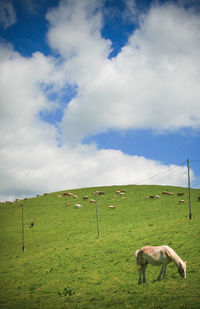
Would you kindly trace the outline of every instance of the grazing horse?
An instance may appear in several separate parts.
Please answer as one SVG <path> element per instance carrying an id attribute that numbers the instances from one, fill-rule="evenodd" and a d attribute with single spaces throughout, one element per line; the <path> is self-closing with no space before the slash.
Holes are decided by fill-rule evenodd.
<path id="1" fill-rule="evenodd" d="M 186 262 L 183 261 L 176 253 L 173 249 L 168 246 L 145 246 L 135 252 L 135 256 L 136 264 L 138 265 L 139 269 L 139 277 L 138 284 L 142 284 L 142 274 L 143 276 L 143 283 L 145 283 L 146 282 L 145 273 L 148 263 L 154 266 L 157 266 L 162 265 L 162 267 L 159 275 L 157 279 L 158 280 L 165 279 L 166 267 L 170 262 L 174 262 L 178 269 L 179 274 L 182 278 L 186 278 Z"/>

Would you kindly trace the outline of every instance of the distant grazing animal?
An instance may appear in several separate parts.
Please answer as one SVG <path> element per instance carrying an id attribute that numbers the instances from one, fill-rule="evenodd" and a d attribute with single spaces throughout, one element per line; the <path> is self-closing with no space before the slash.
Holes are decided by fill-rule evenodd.
<path id="1" fill-rule="evenodd" d="M 146 282 L 145 273 L 148 264 L 155 266 L 163 265 L 162 266 L 159 276 L 156 280 L 160 280 L 165 279 L 166 267 L 170 262 L 174 262 L 178 269 L 179 274 L 182 278 L 186 278 L 186 262 L 183 261 L 176 253 L 173 249 L 168 246 L 163 245 L 165 246 L 146 246 L 139 249 L 135 252 L 135 256 L 136 264 L 138 265 L 139 269 L 139 275 L 138 284 L 144 283 Z M 142 278 L 142 274 L 143 276 L 143 281 Z"/>
<path id="2" fill-rule="evenodd" d="M 112 205 L 111 206 L 110 204 L 109 209 L 115 209 L 116 207 Z"/>
<path id="3" fill-rule="evenodd" d="M 69 192 L 64 192 L 63 194 L 64 196 L 68 196 L 73 197 L 73 193 Z"/>
<path id="4" fill-rule="evenodd" d="M 104 195 L 106 193 L 103 191 L 98 191 L 94 192 L 94 194 Z"/>
<path id="5" fill-rule="evenodd" d="M 91 204 L 92 203 L 96 203 L 96 200 L 94 199 L 90 199 Z"/>
<path id="6" fill-rule="evenodd" d="M 154 195 L 150 195 L 149 197 L 150 199 L 154 199 Z"/>
<path id="7" fill-rule="evenodd" d="M 185 203 L 185 200 L 181 199 L 180 201 L 179 199 L 179 203 Z"/>
<path id="8" fill-rule="evenodd" d="M 104 195 L 106 193 L 104 191 L 100 191 L 98 192 L 100 195 Z"/>
<path id="9" fill-rule="evenodd" d="M 127 190 L 121 189 L 123 190 L 119 190 L 115 191 L 116 193 L 121 195 L 125 195 L 126 191 Z"/>
<path id="10" fill-rule="evenodd" d="M 88 199 L 88 196 L 84 196 L 83 199 L 86 200 Z"/>
<path id="11" fill-rule="evenodd" d="M 185 194 L 183 192 L 179 192 L 178 191 L 177 196 L 183 196 Z"/>
<path id="12" fill-rule="evenodd" d="M 200 201 L 200 196 L 198 196 L 198 201 Z"/>
<path id="13" fill-rule="evenodd" d="M 34 222 L 31 222 L 30 225 L 30 227 L 34 227 Z"/>
<path id="14" fill-rule="evenodd" d="M 155 197 L 156 199 L 160 199 L 160 196 L 159 195 L 155 195 Z"/>
<path id="15" fill-rule="evenodd" d="M 173 192 L 163 191 L 162 190 L 162 194 L 165 195 L 169 195 L 173 196 L 175 194 Z"/>
<path id="16" fill-rule="evenodd" d="M 75 208 L 81 208 L 83 207 L 79 204 L 75 204 Z"/>

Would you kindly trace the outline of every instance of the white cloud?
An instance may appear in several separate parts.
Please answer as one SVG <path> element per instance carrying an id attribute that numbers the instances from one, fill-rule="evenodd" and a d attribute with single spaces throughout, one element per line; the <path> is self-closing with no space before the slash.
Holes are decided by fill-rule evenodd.
<path id="1" fill-rule="evenodd" d="M 200 23 L 199 16 L 190 10 L 172 5 L 153 6 L 149 12 L 141 18 L 140 27 L 130 36 L 129 41 L 116 58 L 108 59 L 109 47 L 109 41 L 105 41 L 101 35 L 102 22 L 100 16 L 100 10 L 86 18 L 88 12 L 82 2 L 67 2 L 63 1 L 60 7 L 50 12 L 47 17 L 51 25 L 48 35 L 51 46 L 56 48 L 66 60 L 65 64 L 66 76 L 78 85 L 78 96 L 72 100 L 66 109 L 62 124 L 66 142 L 75 143 L 85 136 L 112 129 L 145 128 L 159 130 L 177 130 L 184 127 L 200 128 L 200 108 L 198 103 L 200 98 L 199 86 L 200 82 L 199 72 L 200 66 L 199 54 L 200 46 L 200 37 L 199 33 Z"/>
<path id="2" fill-rule="evenodd" d="M 133 23 L 137 22 L 138 18 L 136 2 L 135 0 L 126 0 L 124 1 L 125 7 L 125 9 L 123 14 L 123 18 L 126 22 L 127 19 L 133 22 Z"/>
<path id="3" fill-rule="evenodd" d="M 59 148 L 41 139 L 38 145 L 29 143 L 20 147 L 15 146 L 5 147 L 1 150 L 1 165 L 0 169 L 1 179 L 1 192 L 0 199 L 13 199 L 17 197 L 23 198 L 26 196 L 34 196 L 38 193 L 51 192 L 58 190 L 83 187 L 112 185 L 133 184 L 145 179 L 139 184 L 145 183 L 164 184 L 186 186 L 187 182 L 187 169 L 184 167 L 178 167 L 170 173 L 162 174 L 149 181 L 145 178 L 151 177 L 155 173 L 159 173 L 168 167 L 158 162 L 141 157 L 124 155 L 121 151 L 111 150 L 97 150 L 95 146 L 78 146 L 74 148 L 67 146 Z"/>
<path id="4" fill-rule="evenodd" d="M 46 135 L 50 131 L 54 131 L 54 129 L 46 126 L 45 124 L 38 128 L 39 118 L 38 114 L 40 110 L 47 108 L 52 108 L 52 103 L 47 100 L 40 86 L 41 83 L 52 83 L 51 77 L 54 72 L 56 77 L 56 73 L 54 69 L 54 64 L 52 59 L 44 56 L 39 53 L 34 54 L 31 58 L 23 58 L 17 52 L 12 51 L 10 47 L 1 44 L 0 49 L 1 50 L 0 57 L 0 96 L 1 100 L 0 107 L 0 124 L 1 134 L 0 141 L 1 145 L 8 145 L 13 142 L 19 145 L 29 143 L 30 138 L 35 140 L 42 135 Z M 56 83 L 56 79 L 53 82 Z"/>
<path id="5" fill-rule="evenodd" d="M 51 58 L 46 57 L 39 53 L 35 54 L 30 58 L 24 58 L 12 50 L 10 46 L 6 46 L 2 45 L 0 59 L 0 85 L 1 118 L 0 159 L 0 186 L 1 190 L 0 199 L 12 199 L 18 197 L 32 196 L 38 193 L 48 192 L 65 189 L 100 185 L 121 184 L 127 184 L 134 183 L 166 168 L 166 167 L 158 162 L 135 156 L 129 156 L 124 154 L 120 151 L 110 150 L 98 150 L 95 145 L 82 145 L 78 144 L 74 147 L 64 145 L 58 148 L 56 141 L 57 134 L 56 128 L 44 122 L 38 118 L 38 112 L 45 107 L 51 108 L 51 103 L 47 99 L 39 86 L 41 82 L 46 83 L 52 83 L 52 75 L 55 78 L 54 83 L 60 85 L 62 78 L 62 74 L 56 74 L 57 67 Z M 177 167 L 177 174 L 173 173 L 167 177 L 167 183 L 172 184 L 186 185 L 187 171 L 181 167 Z M 160 176 L 155 179 L 155 183 L 163 184 L 166 183 L 166 177 Z"/>
<path id="6" fill-rule="evenodd" d="M 5 29 L 10 27 L 14 24 L 16 23 L 16 15 L 15 10 L 11 2 L 7 1 L 1 1 L 0 4 L 0 23 Z"/>
<path id="7" fill-rule="evenodd" d="M 101 35 L 101 30 L 103 25 L 102 16 L 98 6 L 101 2 L 94 0 L 76 1 L 71 0 L 67 1 L 61 1 L 59 7 L 52 10 L 47 14 L 47 19 L 50 24 L 50 30 L 48 33 L 48 39 L 51 47 L 58 50 L 58 51 L 69 63 L 69 69 L 71 68 L 70 75 L 75 70 L 79 68 L 73 75 L 77 80 L 77 74 L 87 77 L 87 71 L 98 67 L 100 59 L 104 59 L 109 55 L 111 42 L 102 38 Z"/>
<path id="8" fill-rule="evenodd" d="M 111 60 L 107 59 L 110 51 L 110 42 L 101 38 L 102 19 L 100 10 L 95 10 L 98 1 L 76 1 L 77 6 L 71 1 L 62 1 L 59 8 L 48 13 L 48 18 L 50 25 L 48 36 L 51 46 L 57 49 L 63 57 L 61 65 L 53 57 L 47 57 L 40 53 L 35 53 L 29 58 L 23 57 L 9 46 L 1 43 L 0 50 L 0 184 L 1 191 L 0 199 L 5 199 L 35 195 L 38 193 L 89 186 L 136 183 L 168 168 L 159 162 L 136 156 L 128 156 L 120 151 L 112 150 L 98 150 L 95 145 L 82 145 L 78 142 L 82 137 L 111 128 L 117 129 L 135 127 L 144 127 L 167 128 L 194 125 L 195 120 L 199 126 L 199 116 L 195 102 L 199 97 L 196 89 L 199 77 L 197 73 L 199 62 L 194 51 L 197 46 L 190 47 L 186 44 L 190 39 L 190 44 L 194 44 L 198 22 L 193 15 L 172 7 L 174 6 L 152 10 L 143 22 L 140 29 L 130 38 L 129 43 L 116 58 Z M 63 91 L 63 87 L 69 83 L 74 83 L 78 85 L 78 95 L 70 103 L 65 111 L 64 117 L 61 125 L 66 143 L 59 148 L 57 144 L 58 133 L 57 128 L 45 122 L 38 116 L 41 110 L 54 108 L 57 103 L 49 101 L 44 85 L 51 88 L 55 91 Z M 172 13 L 169 17 L 174 22 L 183 18 L 182 27 L 187 34 L 184 53 L 180 53 L 178 46 L 182 46 L 178 35 L 159 52 L 155 47 L 150 38 L 149 27 L 156 33 L 157 16 L 162 13 L 164 23 L 166 13 L 165 9 Z M 187 182 L 187 171 L 185 167 L 177 167 L 174 172 L 158 175 L 148 183 L 167 184 L 185 186 Z M 190 96 L 190 108 L 182 104 L 187 101 Z M 190 35 L 190 27 L 194 35 L 194 39 Z M 162 40 L 162 30 L 158 41 Z M 187 28 L 184 22 L 187 16 Z M 172 57 L 167 58 L 170 51 Z M 136 45 L 140 44 L 140 50 Z M 172 39 L 169 34 L 168 39 Z M 74 145 L 70 145 L 70 140 Z"/>

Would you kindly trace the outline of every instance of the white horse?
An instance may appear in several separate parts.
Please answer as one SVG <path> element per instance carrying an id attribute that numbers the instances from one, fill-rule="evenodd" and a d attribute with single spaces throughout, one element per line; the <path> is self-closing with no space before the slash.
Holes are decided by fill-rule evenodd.
<path id="1" fill-rule="evenodd" d="M 166 267 L 171 261 L 173 261 L 177 267 L 179 273 L 182 278 L 186 278 L 186 262 L 183 261 L 176 253 L 173 249 L 168 246 L 145 246 L 135 252 L 135 256 L 136 264 L 138 265 L 139 269 L 139 277 L 138 284 L 142 284 L 142 273 L 143 275 L 143 283 L 145 283 L 146 282 L 145 273 L 148 263 L 154 266 L 157 266 L 162 265 L 162 267 L 159 275 L 157 279 L 158 280 L 165 279 Z"/>

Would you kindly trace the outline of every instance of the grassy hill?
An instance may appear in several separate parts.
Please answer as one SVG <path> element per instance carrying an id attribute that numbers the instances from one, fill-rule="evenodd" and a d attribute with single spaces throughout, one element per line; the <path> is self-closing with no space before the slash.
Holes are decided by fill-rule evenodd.
<path id="1" fill-rule="evenodd" d="M 70 190 L 77 198 L 63 195 L 64 191 L 32 198 L 22 201 L 24 206 L 24 231 L 25 251 L 22 251 L 22 207 L 20 202 L 0 204 L 0 219 L 1 223 L 0 238 L 1 249 L 0 288 L 0 308 L 14 308 L 18 309 L 29 308 L 92 308 L 187 308 L 200 308 L 200 202 L 196 200 L 200 194 L 200 190 L 191 189 L 191 202 L 193 219 L 189 221 L 188 192 L 187 188 L 152 186 L 137 186 L 131 185 Z M 160 267 L 148 266 L 146 275 L 148 283 L 137 286 L 138 272 L 134 259 L 134 252 L 139 248 L 145 245 L 163 245 L 170 245 L 187 263 L 187 278 L 183 279 L 179 276 L 176 266 L 172 263 L 167 266 L 166 280 L 153 283 L 160 271 Z M 97 189 L 106 193 L 97 196 L 100 232 L 99 238 L 97 237 L 96 204 L 89 201 L 97 197 L 93 194 Z M 145 199 L 146 196 L 160 194 L 160 199 Z M 115 190 L 126 190 L 125 196 L 117 194 Z M 174 195 L 162 195 L 163 190 L 174 192 Z M 75 203 L 81 204 L 83 208 L 74 208 Z M 187 203 L 179 204 L 179 199 L 184 199 Z M 178 197 L 177 192 L 183 192 L 184 196 Z M 108 205 L 113 205 L 116 209 L 109 209 Z M 85 195 L 89 196 L 87 200 L 82 199 Z M 35 226 L 30 226 L 33 221 Z"/>

